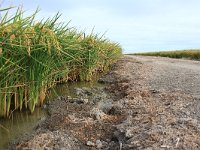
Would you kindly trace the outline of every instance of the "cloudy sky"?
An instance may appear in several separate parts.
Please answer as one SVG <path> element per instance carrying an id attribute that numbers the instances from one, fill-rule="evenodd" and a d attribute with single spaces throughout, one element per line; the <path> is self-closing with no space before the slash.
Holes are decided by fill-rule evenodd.
<path id="1" fill-rule="evenodd" d="M 27 12 L 27 14 L 35 10 L 38 6 L 41 10 L 37 17 L 40 18 L 52 16 L 59 11 L 63 14 L 61 20 L 67 22 L 71 20 L 70 26 L 75 26 L 80 30 L 85 30 L 86 32 L 90 32 L 94 26 L 96 33 L 103 33 L 107 30 L 106 37 L 121 44 L 125 53 L 167 50 L 187 49 L 200 48 L 200 0 L 0 0 L 1 7 L 12 5 L 17 6 L 22 5 Z"/>

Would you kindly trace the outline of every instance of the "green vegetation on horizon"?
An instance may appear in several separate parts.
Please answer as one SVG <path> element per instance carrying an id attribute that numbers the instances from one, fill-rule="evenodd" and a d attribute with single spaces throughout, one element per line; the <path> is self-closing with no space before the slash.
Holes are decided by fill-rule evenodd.
<path id="1" fill-rule="evenodd" d="M 19 109 L 28 108 L 32 113 L 37 105 L 42 105 L 46 95 L 47 90 L 59 83 L 71 80 L 76 81 L 82 80 L 89 81 L 98 73 L 107 70 L 111 64 L 115 62 L 122 54 L 122 49 L 118 43 L 114 43 L 94 33 L 87 35 L 83 32 L 79 32 L 74 28 L 69 28 L 67 24 L 57 22 L 61 15 L 58 13 L 52 18 L 37 22 L 34 20 L 38 12 L 37 10 L 33 15 L 27 17 L 23 17 L 23 12 L 21 9 L 17 9 L 15 16 L 9 16 L 9 10 L 14 8 L 9 8 L 7 9 L 1 9 L 0 12 L 4 14 L 0 17 L 0 116 L 9 116 L 11 111 Z"/>
<path id="2" fill-rule="evenodd" d="M 200 60 L 200 50 L 196 49 L 197 50 L 184 50 L 168 51 L 152 52 L 138 53 L 133 54 L 135 55 L 151 56 L 171 57 L 169 58 L 187 58 L 196 60 Z"/>

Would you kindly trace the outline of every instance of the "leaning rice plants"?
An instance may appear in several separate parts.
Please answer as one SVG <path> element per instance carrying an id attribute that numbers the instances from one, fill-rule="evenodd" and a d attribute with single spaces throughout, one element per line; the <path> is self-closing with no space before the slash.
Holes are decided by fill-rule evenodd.
<path id="1" fill-rule="evenodd" d="M 106 70 L 109 66 L 121 56 L 121 47 L 117 44 L 96 35 L 95 34 L 85 35 L 85 33 L 79 32 L 74 28 L 69 28 L 67 24 L 57 22 L 61 14 L 57 13 L 53 18 L 49 18 L 43 21 L 37 22 L 35 20 L 38 10 L 32 15 L 27 17 L 23 17 L 24 12 L 20 9 L 17 9 L 15 16 L 9 16 L 9 8 L 2 10 L 4 14 L 0 19 L 0 116 L 9 116 L 11 111 L 26 108 L 33 112 L 37 105 L 42 105 L 45 99 L 47 90 L 59 83 L 71 80 L 83 80 L 90 81 L 98 72 Z"/>

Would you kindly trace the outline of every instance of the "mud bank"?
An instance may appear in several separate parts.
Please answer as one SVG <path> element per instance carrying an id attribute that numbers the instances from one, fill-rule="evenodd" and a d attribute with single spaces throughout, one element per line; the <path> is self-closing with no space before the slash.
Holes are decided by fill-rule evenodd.
<path id="1" fill-rule="evenodd" d="M 95 86 L 91 88 L 86 87 L 80 88 L 74 88 L 74 97 L 66 96 L 60 96 L 54 100 L 49 103 L 47 107 L 49 116 L 44 120 L 39 123 L 35 128 L 35 132 L 30 135 L 23 136 L 19 139 L 16 140 L 9 145 L 9 149 L 50 149 L 91 149 L 120 149 L 120 144 L 117 137 L 119 137 L 115 133 L 116 129 L 115 125 L 120 123 L 126 119 L 126 113 L 122 111 L 122 106 L 117 103 L 114 95 L 107 92 L 105 81 L 108 78 L 101 78 L 102 86 Z"/>
<path id="2" fill-rule="evenodd" d="M 12 145 L 11 149 L 55 149 L 92 150 L 99 149 L 106 150 L 150 149 L 199 149 L 200 145 L 200 129 L 199 116 L 195 114 L 195 103 L 199 102 L 198 97 L 194 97 L 179 90 L 173 92 L 156 89 L 152 85 L 152 66 L 127 56 L 121 59 L 112 67 L 111 71 L 98 81 L 105 85 L 103 87 L 83 88 L 74 88 L 76 98 L 60 96 L 49 104 L 48 109 L 49 117 L 38 124 L 33 134 L 27 137 L 23 137 Z"/>

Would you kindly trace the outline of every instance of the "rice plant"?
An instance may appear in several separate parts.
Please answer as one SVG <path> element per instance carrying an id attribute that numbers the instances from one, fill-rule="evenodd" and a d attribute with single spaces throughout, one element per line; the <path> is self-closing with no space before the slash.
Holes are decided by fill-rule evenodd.
<path id="1" fill-rule="evenodd" d="M 68 27 L 68 24 L 58 22 L 61 15 L 58 13 L 52 18 L 48 18 L 44 21 L 36 22 L 35 19 L 38 13 L 38 9 L 31 16 L 25 17 L 22 9 L 17 9 L 14 16 L 9 16 L 9 10 L 14 8 L 8 8 L 6 9 L 0 10 L 3 14 L 0 19 L 0 116 L 9 116 L 11 111 L 26 108 L 33 112 L 37 105 L 42 105 L 45 99 L 47 90 L 59 83 L 74 80 L 78 81 L 83 80 L 89 81 L 93 79 L 94 76 L 100 72 L 108 69 L 110 65 L 116 61 L 121 55 L 122 51 L 120 45 L 98 36 L 94 34 L 86 35 L 85 33 L 79 32 L 74 28 Z"/>
<path id="2" fill-rule="evenodd" d="M 185 50 L 169 51 L 165 51 L 155 52 L 139 53 L 133 54 L 136 55 L 151 56 L 159 56 L 163 57 L 178 58 L 185 58 L 197 60 L 200 60 L 200 50 L 196 49 L 192 49 L 194 50 Z"/>

